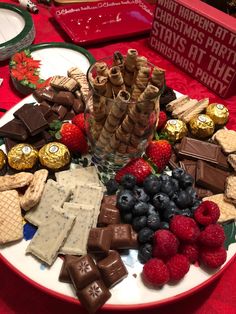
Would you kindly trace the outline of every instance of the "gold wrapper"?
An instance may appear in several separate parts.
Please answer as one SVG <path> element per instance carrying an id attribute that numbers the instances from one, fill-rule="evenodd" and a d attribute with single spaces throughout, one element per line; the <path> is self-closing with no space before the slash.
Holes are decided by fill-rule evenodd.
<path id="1" fill-rule="evenodd" d="M 20 144 L 18 144 L 12 147 L 8 153 L 8 163 L 10 166 L 12 168 L 20 171 L 32 169 L 36 164 L 38 159 L 38 150 L 37 150 L 32 146 L 28 144 L 24 143 Z"/>
<path id="2" fill-rule="evenodd" d="M 56 142 L 52 142 L 45 145 L 40 149 L 39 154 L 39 159 L 41 164 L 50 170 L 56 171 L 64 167 L 70 163 L 70 153 L 67 147 L 63 144 Z"/>
<path id="3" fill-rule="evenodd" d="M 227 123 L 229 116 L 229 112 L 227 108 L 224 105 L 216 103 L 213 103 L 209 105 L 206 110 L 206 114 L 210 117 L 217 126 L 223 126 Z"/>
<path id="4" fill-rule="evenodd" d="M 1 170 L 6 166 L 7 162 L 7 157 L 5 153 L 0 149 L 0 170 Z"/>
<path id="5" fill-rule="evenodd" d="M 199 114 L 191 119 L 189 123 L 190 130 L 193 135 L 198 138 L 205 138 L 209 137 L 213 134 L 215 129 L 215 125 L 213 121 L 208 115 L 204 114 Z"/>
<path id="6" fill-rule="evenodd" d="M 169 140 L 173 142 L 175 142 L 181 140 L 187 134 L 188 130 L 186 125 L 183 121 L 176 119 L 171 119 L 167 121 L 165 126 L 163 130 L 167 135 Z"/>

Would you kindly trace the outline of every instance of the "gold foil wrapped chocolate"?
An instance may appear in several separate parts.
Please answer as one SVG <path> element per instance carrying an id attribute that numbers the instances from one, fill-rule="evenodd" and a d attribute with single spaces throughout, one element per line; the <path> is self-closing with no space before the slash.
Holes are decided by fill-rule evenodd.
<path id="1" fill-rule="evenodd" d="M 32 146 L 28 144 L 24 143 L 20 144 L 18 144 L 12 147 L 8 153 L 8 163 L 10 166 L 12 168 L 19 171 L 29 170 L 33 168 L 36 164 L 38 159 L 38 150 L 37 150 Z"/>
<path id="2" fill-rule="evenodd" d="M 6 168 L 7 161 L 7 157 L 5 153 L 0 149 L 0 170 L 4 169 L 5 166 Z"/>
<path id="3" fill-rule="evenodd" d="M 173 142 L 175 142 L 181 140 L 187 134 L 188 130 L 186 125 L 183 121 L 176 119 L 171 119 L 167 121 L 163 130 L 163 132 L 167 134 L 168 139 Z"/>
<path id="4" fill-rule="evenodd" d="M 50 170 L 56 171 L 64 167 L 70 163 L 70 153 L 68 149 L 64 144 L 56 142 L 52 142 L 45 145 L 40 149 L 39 154 L 39 160 L 41 164 Z"/>
<path id="5" fill-rule="evenodd" d="M 223 126 L 227 123 L 229 116 L 229 111 L 223 104 L 213 103 L 209 105 L 206 110 L 206 114 L 210 117 L 217 126 Z"/>
<path id="6" fill-rule="evenodd" d="M 213 134 L 215 129 L 215 125 L 213 121 L 208 115 L 204 114 L 199 114 L 191 119 L 189 123 L 190 130 L 193 135 L 198 138 L 205 138 L 209 137 Z"/>

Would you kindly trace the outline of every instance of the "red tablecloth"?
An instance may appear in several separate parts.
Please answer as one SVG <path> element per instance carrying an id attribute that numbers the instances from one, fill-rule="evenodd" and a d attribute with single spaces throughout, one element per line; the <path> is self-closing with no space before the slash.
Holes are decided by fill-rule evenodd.
<path id="1" fill-rule="evenodd" d="M 10 270 L 0 260 L 0 313 L 3 314 L 29 314 L 74 313 L 85 313 L 79 306 L 60 300 L 45 293 L 32 286 Z M 150 61 L 167 70 L 166 76 L 168 85 L 180 92 L 189 95 L 190 97 L 200 99 L 204 97 L 209 97 L 211 102 L 217 102 L 222 103 L 228 106 L 230 113 L 230 119 L 227 126 L 232 129 L 236 129 L 236 96 L 230 98 L 226 100 L 221 99 L 215 95 L 202 85 L 178 69 L 148 47 L 148 37 L 138 38 L 133 38 L 123 41 L 117 41 L 94 45 L 86 48 L 98 59 L 110 55 L 117 49 L 124 53 L 130 48 L 136 48 L 139 52 L 147 57 Z M 235 260 L 219 279 L 207 287 L 196 293 L 180 301 L 151 310 L 145 311 L 136 311 L 136 313 L 163 313 L 168 314 L 177 313 L 218 314 L 236 314 L 236 291 L 235 287 L 236 271 L 236 265 Z M 44 5 L 39 5 L 40 11 L 38 15 L 33 15 L 36 31 L 36 37 L 34 43 L 51 42 L 69 42 L 69 39 L 53 20 L 48 9 Z M 24 97 L 16 92 L 10 81 L 8 65 L 8 61 L 0 62 L 0 77 L 5 80 L 0 88 L 0 107 L 9 109 Z M 7 2 L 14 3 L 12 0 Z"/>

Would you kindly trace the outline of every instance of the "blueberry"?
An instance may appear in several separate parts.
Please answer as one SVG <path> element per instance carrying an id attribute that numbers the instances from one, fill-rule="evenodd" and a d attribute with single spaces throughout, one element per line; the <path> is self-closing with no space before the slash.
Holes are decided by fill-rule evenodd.
<path id="1" fill-rule="evenodd" d="M 173 180 L 171 180 L 174 192 L 179 191 L 179 189 L 180 189 L 178 180 L 174 178 L 171 179 Z"/>
<path id="2" fill-rule="evenodd" d="M 177 207 L 174 201 L 172 200 L 171 199 L 168 205 L 167 204 L 167 209 L 170 208 L 177 208 Z"/>
<path id="3" fill-rule="evenodd" d="M 160 190 L 161 183 L 158 177 L 152 174 L 150 175 L 144 179 L 143 186 L 146 193 L 151 196 L 159 192 Z"/>
<path id="4" fill-rule="evenodd" d="M 155 231 L 159 228 L 160 224 L 160 219 L 159 214 L 150 214 L 152 215 L 148 215 L 147 218 L 147 227 L 148 227 L 153 230 Z"/>
<path id="5" fill-rule="evenodd" d="M 191 186 L 187 187 L 185 191 L 194 199 L 197 198 L 197 193 L 195 189 Z"/>
<path id="6" fill-rule="evenodd" d="M 169 227 L 169 223 L 165 221 L 163 221 L 160 223 L 160 227 L 158 228 L 163 229 L 167 229 L 168 231 Z"/>
<path id="7" fill-rule="evenodd" d="M 175 214 L 176 216 L 176 212 L 179 210 L 175 207 L 169 207 L 168 209 L 164 210 L 162 214 L 162 218 L 166 221 L 170 221 L 170 220 Z"/>
<path id="8" fill-rule="evenodd" d="M 182 210 L 181 213 L 182 216 L 191 217 L 192 219 L 193 215 L 193 214 L 189 208 L 186 208 Z"/>
<path id="9" fill-rule="evenodd" d="M 170 198 L 174 193 L 174 191 L 173 186 L 171 181 L 163 181 L 163 183 L 162 183 L 160 191 L 165 194 L 169 196 Z"/>
<path id="10" fill-rule="evenodd" d="M 126 189 L 132 190 L 135 187 L 136 183 L 136 177 L 133 175 L 128 173 L 124 175 L 123 176 L 121 179 L 121 185 Z"/>
<path id="11" fill-rule="evenodd" d="M 140 216 L 138 217 L 134 217 L 133 222 L 132 220 L 132 225 L 133 229 L 137 232 L 144 228 L 145 226 L 146 228 L 147 222 L 147 217 L 145 216 Z"/>
<path id="12" fill-rule="evenodd" d="M 175 168 L 177 169 L 173 169 L 172 172 L 172 177 L 175 179 L 180 180 L 180 179 L 185 173 L 185 171 L 181 168 Z"/>
<path id="13" fill-rule="evenodd" d="M 154 231 L 147 227 L 145 227 L 139 231 L 138 234 L 138 241 L 141 243 L 146 243 L 151 241 L 153 237 L 154 233 Z"/>
<path id="14" fill-rule="evenodd" d="M 148 210 L 148 203 L 145 203 L 141 201 L 137 201 L 132 210 L 133 215 L 135 216 L 139 216 L 146 215 L 146 214 Z"/>
<path id="15" fill-rule="evenodd" d="M 145 192 L 143 188 L 136 186 L 133 190 L 133 192 L 135 196 L 138 201 L 147 202 L 148 202 L 150 198 Z"/>
<path id="16" fill-rule="evenodd" d="M 126 223 L 131 224 L 133 220 L 133 216 L 131 212 L 124 212 L 126 213 L 122 213 L 121 217 L 123 222 Z"/>
<path id="17" fill-rule="evenodd" d="M 105 185 L 107 190 L 107 194 L 110 195 L 112 195 L 116 193 L 119 187 L 119 185 L 117 181 L 113 179 L 111 179 L 107 181 Z"/>
<path id="18" fill-rule="evenodd" d="M 175 202 L 178 207 L 182 209 L 186 208 L 190 206 L 192 202 L 191 198 L 188 193 L 182 190 L 183 191 L 180 191 L 177 198 Z"/>
<path id="19" fill-rule="evenodd" d="M 191 187 L 193 184 L 194 180 L 193 178 L 190 174 L 186 173 L 182 175 L 179 180 L 180 186 L 184 189 L 188 188 L 186 187 Z"/>
<path id="20" fill-rule="evenodd" d="M 156 193 L 158 194 L 155 194 L 152 201 L 154 206 L 157 210 L 165 210 L 169 204 L 170 200 L 170 199 L 166 194 L 160 193 Z"/>
<path id="21" fill-rule="evenodd" d="M 170 176 L 166 174 L 161 174 L 159 177 L 159 179 L 163 182 L 170 181 L 171 180 L 171 176 Z"/>
<path id="22" fill-rule="evenodd" d="M 148 208 L 147 215 L 156 214 L 157 212 L 154 206 L 150 203 L 148 203 Z"/>
<path id="23" fill-rule="evenodd" d="M 148 243 L 146 243 L 144 244 L 139 247 L 138 254 L 138 258 L 140 262 L 141 263 L 145 264 L 148 260 L 152 258 L 152 244 Z"/>
<path id="24" fill-rule="evenodd" d="M 194 214 L 194 212 L 198 207 L 201 203 L 201 201 L 200 200 L 196 200 L 192 206 L 191 205 L 191 210 Z"/>
<path id="25" fill-rule="evenodd" d="M 124 212 L 128 212 L 132 210 L 132 209 L 135 204 L 136 200 L 134 194 L 129 190 L 123 190 L 119 192 L 117 196 L 117 202 L 116 204 L 117 208 Z"/>

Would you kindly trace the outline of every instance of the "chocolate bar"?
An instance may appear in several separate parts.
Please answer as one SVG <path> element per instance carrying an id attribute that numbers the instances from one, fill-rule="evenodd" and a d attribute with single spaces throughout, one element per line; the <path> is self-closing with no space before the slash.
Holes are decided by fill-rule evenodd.
<path id="1" fill-rule="evenodd" d="M 80 256 L 70 255 L 65 255 L 64 259 L 60 272 L 59 277 L 59 281 L 69 283 L 71 283 L 71 279 L 67 269 L 68 265 L 72 263 L 77 262 L 80 258 Z"/>
<path id="2" fill-rule="evenodd" d="M 172 170 L 179 167 L 179 164 L 177 156 L 175 152 L 174 151 L 173 149 L 172 152 L 171 157 L 169 161 L 169 166 Z"/>
<path id="3" fill-rule="evenodd" d="M 225 188 L 225 181 L 227 177 L 230 173 L 221 169 L 215 167 L 201 160 L 199 160 L 198 162 L 197 160 L 196 180 L 196 184 L 201 187 L 211 190 L 214 194 L 223 193 Z"/>
<path id="4" fill-rule="evenodd" d="M 81 99 L 77 98 L 75 98 L 73 102 L 73 106 L 72 104 L 73 109 L 77 114 L 80 113 L 84 112 L 85 108 L 85 104 L 84 103 Z"/>
<path id="5" fill-rule="evenodd" d="M 54 99 L 53 99 L 55 103 L 57 103 L 67 107 L 71 107 L 73 105 L 75 97 L 74 97 L 73 93 L 65 91 L 59 91 L 58 93 L 54 95 Z"/>
<path id="6" fill-rule="evenodd" d="M 106 226 L 110 224 L 119 224 L 120 222 L 120 213 L 116 206 L 104 203 L 102 203 L 101 206 L 100 213 L 98 219 L 98 224 L 102 226 Z"/>
<path id="7" fill-rule="evenodd" d="M 198 163 L 194 160 L 192 160 L 184 159 L 179 162 L 180 166 L 183 170 L 189 174 L 195 179 L 196 171 L 196 163 Z"/>
<path id="8" fill-rule="evenodd" d="M 73 109 L 72 109 L 65 114 L 67 115 L 65 115 L 63 120 L 72 120 L 75 115 L 75 113 Z"/>
<path id="9" fill-rule="evenodd" d="M 64 120 L 63 119 L 65 116 L 67 112 L 67 108 L 62 105 L 58 104 L 54 104 L 52 107 L 52 111 L 56 113 L 58 115 L 58 119 L 60 120 Z"/>
<path id="10" fill-rule="evenodd" d="M 13 119 L 1 127 L 0 128 L 0 136 L 5 137 L 7 137 L 14 140 L 18 140 L 24 142 L 28 137 L 28 133 L 24 125 L 21 121 L 17 119 Z"/>
<path id="11" fill-rule="evenodd" d="M 103 227 L 105 228 L 92 228 L 89 233 L 88 241 L 87 242 L 87 246 L 88 252 L 97 253 L 103 252 L 107 253 L 109 251 L 111 243 L 112 235 L 111 230 L 107 227 Z"/>
<path id="12" fill-rule="evenodd" d="M 107 227 L 112 231 L 111 249 L 127 249 L 131 248 L 132 239 L 131 238 L 131 225 L 127 224 L 112 224 Z"/>
<path id="13" fill-rule="evenodd" d="M 33 106 L 25 108 L 25 110 L 20 111 L 18 115 L 19 118 L 23 123 L 29 132 L 31 136 L 33 136 L 39 133 L 44 130 L 48 127 L 48 123 L 46 119 L 44 117 L 42 113 L 39 108 L 35 106 Z"/>
<path id="14" fill-rule="evenodd" d="M 104 195 L 102 201 L 102 203 L 104 203 L 108 205 L 111 205 L 116 206 L 117 198 L 117 196 L 115 195 Z"/>
<path id="15" fill-rule="evenodd" d="M 15 118 L 19 118 L 19 114 L 22 112 L 23 112 L 29 108 L 33 106 L 33 104 L 27 103 L 25 104 L 17 110 L 15 111 L 13 115 L 14 115 Z"/>

